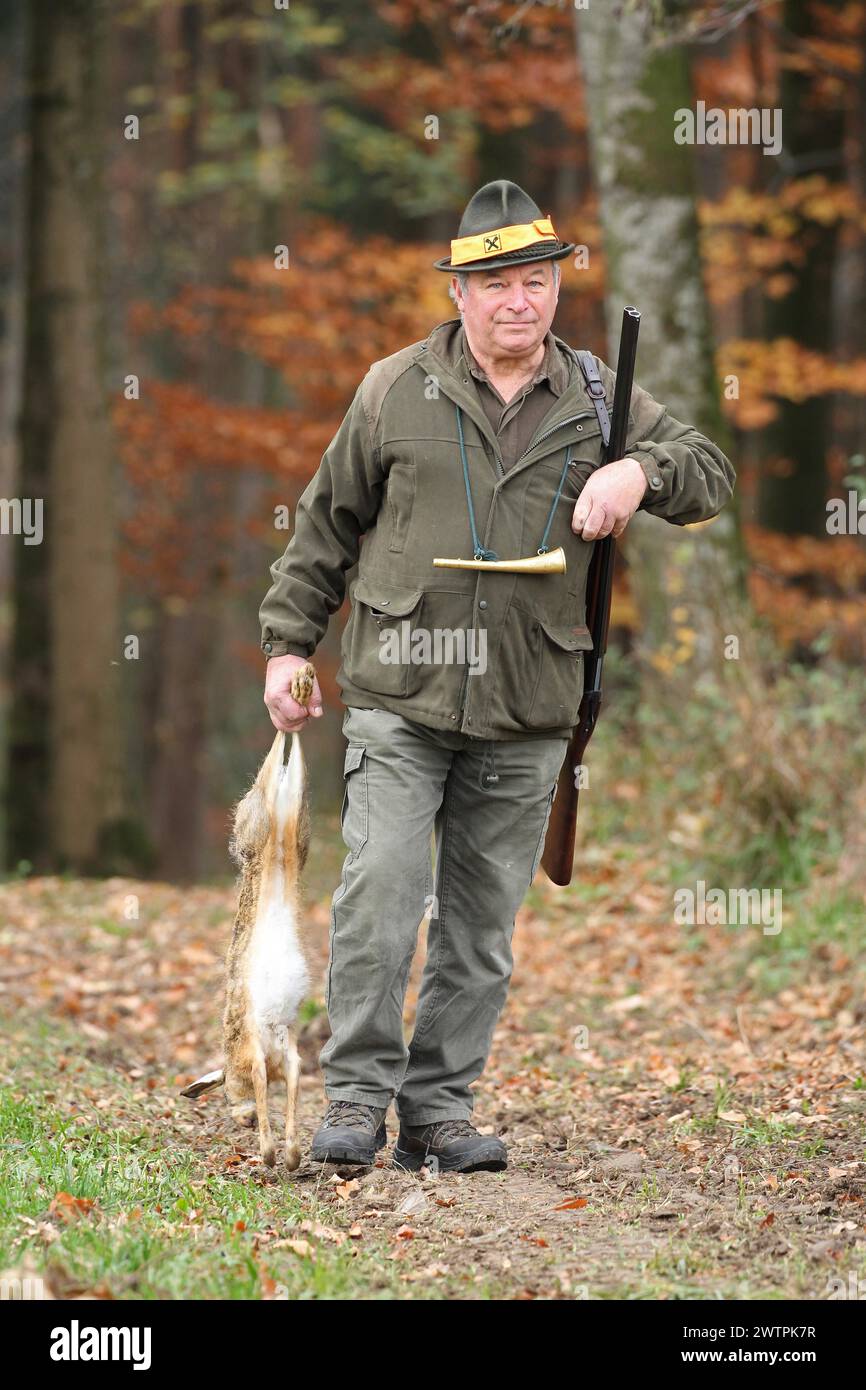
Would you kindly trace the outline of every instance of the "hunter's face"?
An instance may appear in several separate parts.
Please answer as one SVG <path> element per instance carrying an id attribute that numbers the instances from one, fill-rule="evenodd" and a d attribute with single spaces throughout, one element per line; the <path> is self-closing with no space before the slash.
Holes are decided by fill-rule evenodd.
<path id="1" fill-rule="evenodd" d="M 476 271 L 469 274 L 467 293 L 463 294 L 456 278 L 452 281 L 471 349 L 485 357 L 500 358 L 530 356 L 536 351 L 549 329 L 555 313 L 559 290 L 552 261 L 548 260 L 491 271 Z"/>

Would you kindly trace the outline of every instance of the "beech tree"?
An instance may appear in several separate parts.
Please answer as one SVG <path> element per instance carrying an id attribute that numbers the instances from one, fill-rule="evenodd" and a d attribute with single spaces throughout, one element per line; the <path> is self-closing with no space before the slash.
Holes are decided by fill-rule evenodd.
<path id="1" fill-rule="evenodd" d="M 116 457 L 109 417 L 100 284 L 104 206 L 101 179 L 103 169 L 102 56 L 107 7 L 99 0 L 73 0 L 60 7 L 36 0 L 30 10 L 30 150 L 26 220 L 27 276 L 24 300 L 24 369 L 20 423 L 20 495 L 44 499 L 45 535 L 43 545 L 17 547 L 8 767 L 9 809 L 7 858 L 93 870 L 121 813 L 118 596 L 115 507 Z"/>
<path id="2" fill-rule="evenodd" d="M 692 106 L 688 56 L 681 46 L 654 46 L 651 15 L 647 8 L 592 5 L 574 15 L 588 110 L 594 173 L 600 197 L 611 365 L 615 365 L 615 348 L 623 304 L 634 303 L 642 312 L 636 378 L 678 418 L 701 429 L 730 450 L 729 434 L 720 408 L 709 316 L 699 248 L 693 147 L 674 141 L 676 111 Z M 631 588 L 641 615 L 641 642 L 659 669 L 668 670 L 700 658 L 702 665 L 720 653 L 716 617 L 736 594 L 740 555 L 736 512 L 731 506 L 710 522 L 676 531 L 659 519 L 638 512 L 629 527 L 625 553 L 636 580 Z"/>

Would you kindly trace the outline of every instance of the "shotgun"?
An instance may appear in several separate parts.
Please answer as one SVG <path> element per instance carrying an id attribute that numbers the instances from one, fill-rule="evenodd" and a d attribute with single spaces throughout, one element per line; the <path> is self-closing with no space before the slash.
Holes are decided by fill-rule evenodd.
<path id="1" fill-rule="evenodd" d="M 579 790 L 577 783 L 578 773 L 600 712 L 602 697 L 602 671 L 608 636 L 616 545 L 613 534 L 595 542 L 588 570 L 586 614 L 593 646 L 584 659 L 584 685 L 577 721 L 559 777 L 551 812 L 541 864 L 551 881 L 560 886 L 569 885 L 572 876 Z M 603 463 L 607 464 L 624 457 L 641 312 L 631 306 L 624 308 L 609 436 Z"/>

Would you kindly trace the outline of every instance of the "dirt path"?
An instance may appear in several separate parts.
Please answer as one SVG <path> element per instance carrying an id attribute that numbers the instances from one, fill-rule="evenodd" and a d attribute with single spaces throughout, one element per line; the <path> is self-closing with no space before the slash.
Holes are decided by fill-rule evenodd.
<path id="1" fill-rule="evenodd" d="M 630 864 L 599 856 L 583 866 L 579 890 L 563 894 L 537 883 L 517 926 L 513 990 L 476 1103 L 476 1122 L 504 1134 L 512 1159 L 506 1173 L 411 1177 L 383 1164 L 367 1172 L 323 1170 L 307 1160 L 292 1178 L 261 1168 L 254 1134 L 234 1127 L 218 1093 L 192 1105 L 177 1095 L 181 1083 L 218 1062 L 222 958 L 233 909 L 233 891 L 112 880 L 106 883 L 42 879 L 5 886 L 0 955 L 0 1011 L 7 1016 L 55 1018 L 72 1027 L 83 1052 L 137 1085 L 148 1115 L 169 1145 L 192 1148 L 217 1169 L 231 1163 L 254 1183 L 287 1183 L 310 1200 L 311 1216 L 362 1246 L 379 1244 L 407 1286 L 431 1280 L 450 1298 L 825 1298 L 854 1275 L 866 1290 L 866 1168 L 864 1142 L 864 1008 L 852 987 L 852 964 L 840 947 L 821 946 L 807 959 L 790 963 L 773 942 L 776 976 L 755 968 L 756 942 L 737 932 L 684 936 L 671 922 L 666 893 Z M 320 1005 L 312 1008 L 303 1033 L 302 1136 L 308 1142 L 323 1109 L 317 1055 L 328 1026 Z M 316 979 L 324 974 L 329 902 L 311 903 L 309 941 Z"/>

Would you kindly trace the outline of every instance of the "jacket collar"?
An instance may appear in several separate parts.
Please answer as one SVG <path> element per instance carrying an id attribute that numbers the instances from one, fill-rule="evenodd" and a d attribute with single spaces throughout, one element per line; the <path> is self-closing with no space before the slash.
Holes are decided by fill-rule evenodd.
<path id="1" fill-rule="evenodd" d="M 481 404 L 462 350 L 463 328 L 460 318 L 438 324 L 419 346 L 415 361 L 426 373 L 437 380 L 440 390 L 466 413 L 498 453 L 498 442 Z M 596 428 L 595 412 L 586 390 L 582 374 L 570 345 L 549 332 L 549 350 L 557 353 L 564 369 L 568 372 L 564 388 L 556 404 L 545 418 L 525 455 L 506 475 L 504 482 L 535 460 L 537 440 L 553 433 L 560 424 L 577 416 L 590 415 Z M 591 426 L 585 432 L 590 435 L 594 432 Z"/>

